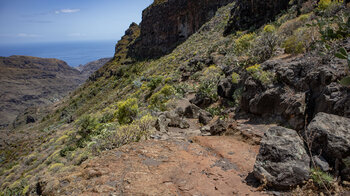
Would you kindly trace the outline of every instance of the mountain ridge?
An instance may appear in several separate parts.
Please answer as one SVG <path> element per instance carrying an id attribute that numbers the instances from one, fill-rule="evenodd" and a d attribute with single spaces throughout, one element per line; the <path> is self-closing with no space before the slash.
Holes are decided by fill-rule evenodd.
<path id="1" fill-rule="evenodd" d="M 17 55 L 13 55 L 9 57 L 0 57 L 0 67 L 1 71 L 0 75 L 2 86 L 0 90 L 2 92 L 1 101 L 1 111 L 0 117 L 1 123 L 0 128 L 4 128 L 9 126 L 16 117 L 28 107 L 39 107 L 54 103 L 66 96 L 80 85 L 95 71 L 108 61 L 110 59 L 104 59 L 93 62 L 84 66 L 81 71 L 73 67 L 71 67 L 64 61 L 52 58 L 45 58 Z M 33 119 L 27 123 L 37 120 L 38 119 Z"/>
<path id="2" fill-rule="evenodd" d="M 146 194 L 165 195 L 205 195 L 249 194 L 256 195 L 289 194 L 293 195 L 348 194 L 347 181 L 350 177 L 348 160 L 350 149 L 349 142 L 350 88 L 337 82 L 348 75 L 349 68 L 346 60 L 333 57 L 342 48 L 349 51 L 349 8 L 338 2 L 322 1 L 318 3 L 311 1 L 302 1 L 300 11 L 297 4 L 292 4 L 279 12 L 264 9 L 256 13 L 261 16 L 243 15 L 242 21 L 251 16 L 253 20 L 274 13 L 264 24 L 245 31 L 225 32 L 237 8 L 235 2 L 219 8 L 211 19 L 205 23 L 183 42 L 157 58 L 138 59 L 129 54 L 142 31 L 138 24 L 132 24 L 117 44 L 115 57 L 96 72 L 78 89 L 52 107 L 49 113 L 31 127 L 23 127 L 8 133 L 4 138 L 15 138 L 21 136 L 22 140 L 10 139 L 0 142 L 0 157 L 4 166 L 0 172 L 3 194 L 44 195 L 139 195 Z M 263 5 L 271 9 L 271 1 L 259 2 L 252 0 L 253 5 Z M 170 1 L 155 1 L 153 7 L 165 6 Z M 336 34 L 325 34 L 319 21 Z M 153 25 L 162 20 L 154 16 Z M 326 42 L 327 36 L 334 36 L 331 42 Z M 315 135 L 316 141 L 309 137 Z"/>

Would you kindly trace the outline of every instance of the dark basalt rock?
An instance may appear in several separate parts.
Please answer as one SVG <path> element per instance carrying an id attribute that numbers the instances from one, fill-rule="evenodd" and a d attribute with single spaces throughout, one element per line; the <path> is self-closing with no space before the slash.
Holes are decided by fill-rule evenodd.
<path id="1" fill-rule="evenodd" d="M 209 123 L 212 119 L 213 118 L 211 114 L 208 112 L 204 110 L 201 110 L 199 113 L 199 119 L 198 117 L 199 123 L 200 123 L 204 125 L 210 124 Z"/>
<path id="2" fill-rule="evenodd" d="M 195 97 L 190 100 L 191 103 L 201 108 L 205 108 L 209 106 L 209 105 L 213 103 L 213 100 L 211 98 L 202 96 L 203 95 L 197 94 L 196 93 Z"/>
<path id="3" fill-rule="evenodd" d="M 28 115 L 26 119 L 26 124 L 28 124 L 36 122 L 36 120 L 33 116 L 29 115 Z"/>
<path id="4" fill-rule="evenodd" d="M 226 132 L 226 131 L 228 127 L 228 124 L 224 121 L 219 119 L 210 127 L 210 131 L 211 135 L 219 135 L 225 132 Z"/>
<path id="5" fill-rule="evenodd" d="M 311 135 L 312 147 L 313 153 L 318 154 L 322 154 L 323 156 L 333 168 L 335 168 L 336 172 L 341 174 L 342 177 L 346 179 L 350 179 L 350 173 L 347 171 L 350 171 L 349 163 L 350 157 L 350 119 L 343 117 L 335 115 L 323 113 L 318 113 L 308 126 L 307 130 L 305 135 Z"/>
<path id="6" fill-rule="evenodd" d="M 334 114 L 341 116 L 348 117 L 350 117 L 350 88 L 346 87 L 343 86 L 338 83 L 335 82 L 325 87 L 320 96 L 316 99 L 315 104 L 315 113 L 322 112 Z"/>
<path id="7" fill-rule="evenodd" d="M 242 0 L 236 1 L 236 5 L 232 10 L 228 25 L 226 26 L 225 33 L 227 35 L 233 31 L 240 30 L 245 30 L 253 28 L 257 28 L 273 19 L 278 14 L 282 11 L 288 8 L 290 0 L 267 0 L 263 1 L 259 0 Z"/>
<path id="8" fill-rule="evenodd" d="M 253 172 L 254 176 L 262 182 L 266 180 L 267 186 L 278 190 L 289 189 L 303 183 L 303 182 L 309 178 L 310 163 L 310 159 L 305 149 L 303 141 L 299 136 L 296 131 L 282 127 L 272 127 L 265 133 L 260 145 L 260 149 L 255 163 Z"/>
<path id="9" fill-rule="evenodd" d="M 214 16 L 217 9 L 234 1 L 232 0 L 169 0 L 159 3 L 154 3 L 144 10 L 142 14 L 141 31 L 141 35 L 132 46 L 129 54 L 134 57 L 143 58 L 152 58 L 159 57 L 170 52 L 178 45 L 187 39 L 191 35 L 201 28 L 201 26 Z"/>
<path id="10" fill-rule="evenodd" d="M 219 82 L 217 92 L 219 96 L 230 100 L 233 100 L 233 95 L 238 86 L 237 84 L 233 84 L 230 80 L 229 78 L 225 78 Z"/>
<path id="11" fill-rule="evenodd" d="M 339 60 L 334 60 L 330 62 L 323 62 L 321 57 L 306 54 L 302 56 L 289 58 L 288 60 L 282 59 L 269 60 L 260 65 L 263 70 L 271 72 L 275 74 L 275 79 L 272 84 L 267 85 L 258 80 L 250 76 L 242 77 L 243 93 L 242 91 L 241 108 L 246 112 L 262 116 L 277 116 L 282 117 L 282 122 L 297 130 L 302 130 L 305 125 L 305 118 L 307 118 L 307 122 L 311 121 L 315 114 L 319 112 L 325 112 L 342 116 L 350 116 L 350 88 L 339 85 L 337 81 L 345 76 L 347 69 L 345 63 Z"/>

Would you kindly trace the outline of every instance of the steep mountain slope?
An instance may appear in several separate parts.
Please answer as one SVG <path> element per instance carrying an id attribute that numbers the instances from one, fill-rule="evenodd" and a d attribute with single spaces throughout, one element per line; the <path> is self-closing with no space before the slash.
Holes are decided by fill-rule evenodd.
<path id="1" fill-rule="evenodd" d="M 168 194 L 172 195 L 229 194 L 269 194 L 268 189 L 277 190 L 272 194 L 285 194 L 280 190 L 302 195 L 346 193 L 346 182 L 349 178 L 349 118 L 350 91 L 348 86 L 341 85 L 337 82 L 347 75 L 349 70 L 346 60 L 335 58 L 334 54 L 341 48 L 349 49 L 349 8 L 340 3 L 305 1 L 299 11 L 297 5 L 288 5 L 289 9 L 276 12 L 269 10 L 261 11 L 256 14 L 273 13 L 272 22 L 247 32 L 236 31 L 224 36 L 225 29 L 232 24 L 231 13 L 237 13 L 235 3 L 230 3 L 218 9 L 214 16 L 183 42 L 168 54 L 157 59 L 139 60 L 129 54 L 142 32 L 138 25 L 132 24 L 122 39 L 117 43 L 115 57 L 96 72 L 84 85 L 61 102 L 52 107 L 53 111 L 33 127 L 21 129 L 22 139 L 17 143 L 4 139 L 1 144 L 1 160 L 2 167 L 0 179 L 4 195 L 19 194 L 44 195 L 104 195 Z M 312 145 L 310 130 L 317 131 L 316 142 L 323 145 Z M 10 132 L 2 138 L 14 138 L 16 132 Z M 161 5 L 167 1 L 156 1 L 150 7 Z M 157 23 L 159 18 L 155 15 L 151 21 Z M 266 9 L 275 8 L 267 5 L 271 1 L 266 1 Z M 150 47 L 159 47 L 155 41 Z M 172 0 L 174 4 L 182 0 Z M 198 179 L 204 180 L 198 185 Z M 215 137 L 210 135 L 227 135 Z M 303 187 L 294 190 L 298 185 Z"/>
<path id="2" fill-rule="evenodd" d="M 81 74 L 83 79 L 88 79 L 91 75 L 105 64 L 113 58 L 102 58 L 88 63 L 84 64 L 86 65 L 81 65 L 76 68 L 81 72 Z"/>
<path id="3" fill-rule="evenodd" d="M 110 60 L 112 58 L 106 58 L 91 62 L 79 67 L 76 69 L 69 66 L 63 61 L 56 59 L 49 59 L 25 56 L 12 56 L 8 57 L 0 57 L 0 79 L 1 85 L 0 90 L 1 94 L 0 101 L 0 129 L 7 127 L 16 119 L 13 126 L 17 126 L 20 124 L 25 124 L 32 123 L 38 120 L 35 114 L 38 110 L 39 107 L 46 106 L 56 102 L 60 100 L 87 80 L 90 76 L 93 73 Z M 22 114 L 17 119 L 16 118 L 18 114 Z"/>
<path id="4" fill-rule="evenodd" d="M 46 59 L 34 57 L 20 56 L 11 56 L 9 57 L 0 57 L 0 81 L 1 85 L 0 90 L 1 94 L 0 101 L 0 128 L 6 127 L 8 125 L 15 119 L 18 114 L 28 107 L 37 106 L 42 106 L 51 104 L 66 96 L 68 92 L 72 91 L 80 84 L 84 82 L 84 78 L 80 77 L 80 72 L 73 68 L 68 66 L 65 62 L 55 59 Z M 34 119 L 28 119 L 28 123 L 36 120 Z"/>

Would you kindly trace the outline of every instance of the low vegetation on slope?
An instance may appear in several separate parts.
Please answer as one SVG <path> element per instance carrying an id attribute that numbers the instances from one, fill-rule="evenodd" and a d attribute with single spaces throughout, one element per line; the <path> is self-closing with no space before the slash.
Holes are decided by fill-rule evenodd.
<path id="1" fill-rule="evenodd" d="M 86 78 L 82 77 L 79 71 L 69 66 L 63 61 L 56 59 L 50 59 L 22 56 L 11 56 L 9 57 L 0 57 L 0 81 L 1 85 L 0 90 L 1 94 L 0 99 L 0 129 L 2 129 L 12 125 L 11 122 L 15 120 L 17 115 L 19 114 L 28 107 L 39 106 L 45 106 L 56 102 L 78 87 Z M 30 117 L 27 122 L 35 121 L 35 117 Z"/>
<path id="2" fill-rule="evenodd" d="M 139 34 L 135 23 L 132 30 L 128 31 L 128 36 L 123 38 L 120 51 L 124 51 L 123 55 L 116 54 L 115 58 L 103 67 L 85 84 L 57 107 L 54 112 L 45 117 L 33 128 L 27 131 L 32 135 L 28 138 L 40 138 L 33 140 L 30 144 L 6 147 L 1 149 L 0 160 L 1 167 L 0 176 L 2 195 L 26 194 L 31 191 L 39 193 L 44 181 L 55 173 L 72 171 L 84 161 L 90 157 L 98 155 L 102 151 L 116 148 L 129 143 L 148 139 L 154 130 L 153 125 L 159 112 L 173 109 L 175 100 L 194 93 L 200 106 L 212 114 L 223 119 L 227 118 L 225 108 L 242 109 L 242 95 L 245 89 L 243 79 L 249 77 L 263 86 L 270 86 L 279 82 L 276 73 L 261 64 L 267 60 L 277 56 L 281 58 L 310 52 L 328 62 L 335 58 L 334 53 L 339 51 L 341 42 L 350 35 L 350 25 L 348 9 L 344 9 L 343 4 L 337 1 L 331 1 L 321 0 L 318 5 L 313 1 L 308 1 L 303 4 L 300 16 L 295 5 L 281 14 L 276 20 L 253 31 L 236 32 L 227 36 L 223 36 L 234 3 L 228 5 L 219 9 L 214 17 L 171 53 L 158 59 L 139 61 L 127 58 L 125 51 L 133 40 L 127 39 L 136 37 L 133 33 Z M 218 90 L 218 83 L 226 78 L 230 78 L 229 83 L 237 86 L 234 92 L 227 97 Z M 55 180 L 50 184 L 45 184 L 46 188 L 54 187 Z M 18 152 L 12 157 L 12 152 Z M 346 76 L 345 71 L 341 76 Z"/>

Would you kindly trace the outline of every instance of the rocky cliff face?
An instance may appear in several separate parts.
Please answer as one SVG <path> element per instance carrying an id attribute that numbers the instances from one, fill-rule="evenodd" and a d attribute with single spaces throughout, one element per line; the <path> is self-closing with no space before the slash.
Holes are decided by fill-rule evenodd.
<path id="1" fill-rule="evenodd" d="M 16 117 L 19 113 L 28 107 L 35 106 L 43 106 L 54 102 L 61 98 L 84 82 L 79 71 L 69 66 L 63 61 L 55 59 L 47 59 L 34 57 L 20 56 L 11 56 L 9 57 L 0 57 L 0 124 L 0 128 L 3 128 L 9 125 Z M 37 119 L 28 119 L 28 123 L 35 121 Z"/>
<path id="2" fill-rule="evenodd" d="M 178 44 L 183 42 L 191 35 L 197 31 L 201 26 L 214 16 L 217 9 L 233 1 L 234 0 L 168 0 L 166 1 L 156 2 L 142 12 L 141 34 L 138 40 L 133 45 L 129 53 L 131 55 L 137 57 L 146 58 L 159 57 L 172 51 Z"/>
<path id="3" fill-rule="evenodd" d="M 229 22 L 225 30 L 225 35 L 235 30 L 244 30 L 259 27 L 264 24 L 274 19 L 274 17 L 282 11 L 288 8 L 290 0 L 268 0 L 264 1 L 254 0 L 241 0 L 237 2 L 236 7 L 231 10 L 231 14 Z"/>

